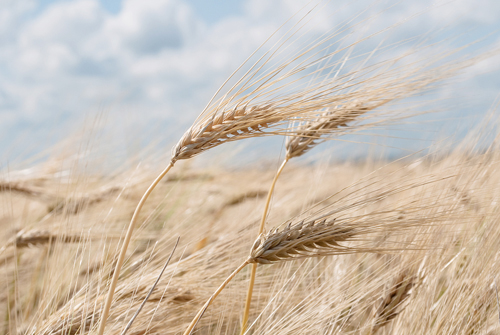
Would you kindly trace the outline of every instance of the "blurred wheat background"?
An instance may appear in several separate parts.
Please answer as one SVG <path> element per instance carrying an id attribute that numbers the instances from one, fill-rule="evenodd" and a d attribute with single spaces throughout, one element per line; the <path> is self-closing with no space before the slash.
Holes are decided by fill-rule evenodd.
<path id="1" fill-rule="evenodd" d="M 500 230 L 498 215 L 500 183 L 498 129 L 498 28 L 500 5 L 493 1 L 410 2 L 362 1 L 286 2 L 110 1 L 6 1 L 0 10 L 1 72 L 0 273 L 0 334 L 98 334 L 101 323 L 105 334 L 182 334 L 205 303 L 230 274 L 244 262 L 251 263 L 256 274 L 246 321 L 245 310 L 251 268 L 245 266 L 210 304 L 192 331 L 198 334 L 500 334 L 498 288 Z M 170 161 L 173 166 L 144 203 L 127 248 L 123 248 L 127 228 L 142 194 Z M 179 243 L 162 277 L 130 328 L 125 328 L 157 279 L 179 236 Z M 105 324 L 102 315 L 112 276 L 117 273 L 117 285 Z M 124 265 L 116 267 L 120 249 L 124 252 Z"/>

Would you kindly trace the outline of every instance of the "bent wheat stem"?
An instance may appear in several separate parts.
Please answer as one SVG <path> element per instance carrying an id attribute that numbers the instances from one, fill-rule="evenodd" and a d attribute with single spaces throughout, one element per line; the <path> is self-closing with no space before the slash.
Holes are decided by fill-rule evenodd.
<path id="1" fill-rule="evenodd" d="M 112 301 L 114 293 L 120 272 L 122 266 L 124 261 L 126 252 L 135 226 L 138 216 L 145 202 L 153 190 L 157 185 L 173 166 L 174 164 L 172 161 L 160 174 L 153 182 L 149 187 L 142 197 L 137 206 L 130 222 L 128 228 L 115 268 L 106 300 L 103 310 L 101 320 L 99 327 L 98 335 L 103 335 L 105 327 Z"/>
<path id="2" fill-rule="evenodd" d="M 219 287 L 214 293 L 207 301 L 197 314 L 188 327 L 184 333 L 184 335 L 190 335 L 196 325 L 203 315 L 206 310 L 215 299 L 218 295 L 225 287 L 246 265 L 250 263 L 250 257 L 240 265 L 237 269 L 233 271 L 230 275 Z"/>
<path id="3" fill-rule="evenodd" d="M 242 335 L 245 331 L 249 316 L 249 313 L 255 280 L 256 275 L 257 263 L 252 263 L 250 279 L 246 300 L 244 314 L 242 322 L 241 333 Z M 270 202 L 274 189 L 276 182 L 284 168 L 289 159 L 287 156 L 281 165 L 276 174 L 274 178 L 268 193 L 265 206 L 260 225 L 259 230 L 259 236 L 263 233 L 268 212 Z"/>

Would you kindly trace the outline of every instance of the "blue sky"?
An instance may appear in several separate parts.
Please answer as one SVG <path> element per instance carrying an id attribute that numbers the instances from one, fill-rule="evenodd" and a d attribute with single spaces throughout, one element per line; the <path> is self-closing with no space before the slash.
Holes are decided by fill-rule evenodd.
<path id="1" fill-rule="evenodd" d="M 206 22 L 209 23 L 214 23 L 228 16 L 235 15 L 242 15 L 243 1 L 237 0 L 222 0 L 218 1 L 198 0 L 187 0 L 186 2 L 196 14 Z M 107 0 L 105 1 L 100 1 L 101 6 L 111 14 L 118 14 L 122 8 L 122 0 Z M 38 1 L 36 13 L 43 12 L 46 8 L 62 2 L 69 2 L 73 0 L 43 0 Z"/>
<path id="2" fill-rule="evenodd" d="M 211 96 L 233 70 L 285 21 L 309 1 L 273 1 L 257 0 L 235 1 L 171 0 L 50 0 L 0 0 L 0 156 L 3 162 L 38 152 L 77 131 L 82 131 L 84 122 L 105 122 L 116 143 L 126 142 L 141 147 L 153 142 L 160 136 L 165 142 L 174 141 L 201 111 Z M 432 31 L 438 36 L 453 36 L 449 47 L 467 44 L 485 36 L 486 40 L 470 50 L 476 50 L 485 44 L 500 47 L 500 2 L 496 0 L 416 1 L 383 1 L 359 0 L 348 3 L 341 1 L 325 2 L 317 18 L 309 23 L 313 31 L 325 31 L 341 20 L 364 10 L 381 13 L 369 29 L 381 29 L 385 26 L 404 21 L 385 38 L 396 41 Z M 467 125 L 460 117 L 484 114 L 491 107 L 500 91 L 499 58 L 495 56 L 466 70 L 464 75 L 434 95 L 448 101 L 435 106 L 455 106 L 448 116 L 456 120 L 456 127 Z"/>

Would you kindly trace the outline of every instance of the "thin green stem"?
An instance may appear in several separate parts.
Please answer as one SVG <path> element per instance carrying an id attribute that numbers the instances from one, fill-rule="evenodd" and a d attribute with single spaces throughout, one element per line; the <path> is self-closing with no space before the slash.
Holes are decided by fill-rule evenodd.
<path id="1" fill-rule="evenodd" d="M 174 164 L 172 161 L 153 182 L 146 191 L 139 202 L 135 210 L 129 225 L 115 268 L 106 300 L 102 313 L 98 333 L 98 335 L 103 335 L 112 301 L 114 293 L 120 272 L 122 266 L 124 261 L 126 252 L 135 226 L 138 216 L 144 204 L 149 196 L 153 190 L 157 185 L 173 166 Z"/>
<path id="2" fill-rule="evenodd" d="M 245 333 L 249 316 L 251 302 L 255 280 L 257 267 L 257 263 L 252 263 L 250 279 L 246 300 L 240 335 L 242 335 Z M 260 225 L 259 230 L 259 235 L 263 233 L 270 203 L 271 198 L 273 194 L 276 182 L 284 168 L 289 159 L 287 156 L 283 162 L 277 172 L 273 180 L 267 196 L 266 202 Z"/>

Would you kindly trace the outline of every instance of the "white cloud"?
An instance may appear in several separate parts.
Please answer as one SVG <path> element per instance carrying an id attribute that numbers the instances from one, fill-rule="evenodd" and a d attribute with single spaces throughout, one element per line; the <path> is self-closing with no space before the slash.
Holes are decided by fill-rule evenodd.
<path id="1" fill-rule="evenodd" d="M 36 6 L 36 2 L 33 0 L 20 0 L 16 1 L 2 0 L 0 3 L 0 37 L 1 45 L 5 46 L 6 43 L 11 42 L 16 39 L 16 34 L 14 33 L 20 26 L 24 24 L 26 19 L 25 16 L 32 11 Z"/>
<path id="2" fill-rule="evenodd" d="M 44 122 L 79 116 L 103 104 L 117 110 L 124 117 L 145 123 L 147 119 L 188 121 L 194 119 L 217 88 L 235 68 L 287 19 L 302 9 L 309 1 L 279 1 L 249 0 L 245 2 L 244 14 L 228 16 L 213 24 L 208 24 L 197 17 L 187 3 L 181 0 L 124 0 L 120 11 L 116 14 L 108 13 L 98 0 L 77 0 L 69 2 L 55 2 L 41 12 L 37 12 L 35 1 L 17 1 L 0 10 L 0 96 L 0 132 L 5 132 L 16 124 Z M 304 41 L 341 24 L 361 10 L 365 10 L 365 17 L 376 16 L 370 25 L 365 22 L 365 34 L 406 19 L 416 12 L 424 13 L 392 31 L 392 38 L 398 39 L 421 33 L 440 25 L 457 26 L 474 24 L 492 30 L 500 21 L 500 3 L 494 0 L 460 0 L 428 10 L 431 1 L 421 2 L 409 1 L 390 7 L 390 2 L 373 2 L 369 0 L 359 0 L 349 5 L 345 2 L 324 2 L 314 15 L 309 17 Z M 375 38 L 372 47 L 381 41 Z"/>

